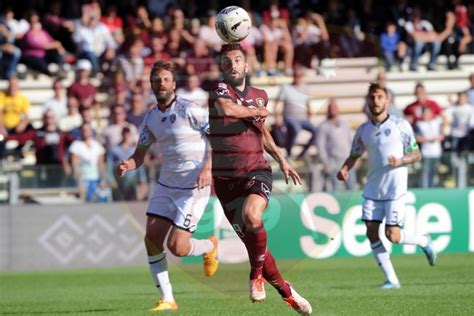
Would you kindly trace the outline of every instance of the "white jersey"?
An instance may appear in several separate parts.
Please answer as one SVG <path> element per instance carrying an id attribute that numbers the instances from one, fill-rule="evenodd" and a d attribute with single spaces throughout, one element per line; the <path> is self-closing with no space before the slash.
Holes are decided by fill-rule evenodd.
<path id="1" fill-rule="evenodd" d="M 364 198 L 378 201 L 395 200 L 406 194 L 407 189 L 408 172 L 406 166 L 402 166 L 395 168 L 389 166 L 388 157 L 393 156 L 397 158 L 401 158 L 406 154 L 419 148 L 418 147 L 412 127 L 405 119 L 394 116 L 389 116 L 385 121 L 377 124 L 371 121 L 362 124 L 357 130 L 352 145 L 351 156 L 360 157 L 366 150 L 368 153 L 368 167 L 367 182 L 363 191 Z"/>
<path id="2" fill-rule="evenodd" d="M 206 161 L 206 153 L 210 147 L 206 135 L 209 131 L 208 116 L 207 109 L 200 106 L 193 102 L 178 96 L 177 95 L 171 106 L 164 112 L 163 112 L 156 106 L 147 112 L 141 127 L 138 146 L 142 146 L 149 147 L 154 141 L 158 142 L 160 148 L 162 164 L 158 181 L 161 184 L 172 188 L 189 189 L 196 187 L 196 181 L 199 174 Z"/>

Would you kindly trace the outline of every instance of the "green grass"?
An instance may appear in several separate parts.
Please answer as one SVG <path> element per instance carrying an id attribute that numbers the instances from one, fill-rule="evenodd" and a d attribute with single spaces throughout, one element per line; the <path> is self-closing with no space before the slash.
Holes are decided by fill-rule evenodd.
<path id="1" fill-rule="evenodd" d="M 394 256 L 393 261 L 402 285 L 400 290 L 380 290 L 377 286 L 384 281 L 381 272 L 371 257 L 358 258 L 294 261 L 281 261 L 279 265 L 286 278 L 292 281 L 295 288 L 312 303 L 315 314 L 322 315 L 474 315 L 474 254 L 446 254 L 440 256 L 439 264 L 433 268 L 428 266 L 423 256 Z M 151 282 L 147 267 L 128 268 L 0 274 L 0 315 L 150 315 L 147 311 L 157 298 L 157 293 Z M 247 297 L 247 284 L 248 264 L 222 265 L 214 278 L 205 278 L 202 274 L 200 265 L 177 266 L 170 264 L 175 296 L 181 309 L 175 315 L 296 315 L 281 300 L 275 291 L 267 284 L 267 300 L 263 303 L 251 304 Z"/>

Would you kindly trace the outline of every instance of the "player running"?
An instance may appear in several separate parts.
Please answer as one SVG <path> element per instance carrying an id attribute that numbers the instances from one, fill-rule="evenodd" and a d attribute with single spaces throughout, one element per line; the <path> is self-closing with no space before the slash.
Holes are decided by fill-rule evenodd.
<path id="1" fill-rule="evenodd" d="M 246 247 L 251 267 L 249 285 L 251 301 L 260 302 L 265 299 L 264 279 L 274 286 L 288 305 L 301 314 L 308 315 L 313 311 L 309 302 L 298 294 L 288 282 L 283 279 L 278 270 L 274 259 L 267 247 L 267 235 L 262 219 L 262 214 L 268 203 L 272 188 L 272 172 L 269 164 L 264 157 L 264 149 L 278 162 L 287 182 L 291 178 L 295 184 L 301 184 L 300 176 L 289 165 L 277 148 L 270 134 L 264 127 L 264 119 L 268 114 L 266 107 L 268 100 L 266 92 L 247 85 L 246 80 L 248 69 L 245 51 L 239 44 L 227 44 L 222 46 L 219 56 L 219 63 L 224 79 L 211 94 L 209 102 L 210 130 L 210 139 L 212 147 L 212 168 L 215 190 L 227 218 Z"/>
<path id="2" fill-rule="evenodd" d="M 377 262 L 386 276 L 386 282 L 380 286 L 384 289 L 400 288 L 400 284 L 390 259 L 389 255 L 379 237 L 379 226 L 385 217 L 385 234 L 390 242 L 403 244 L 416 245 L 423 250 L 431 266 L 435 265 L 437 256 L 432 246 L 431 239 L 428 235 L 422 236 L 415 236 L 411 232 L 400 228 L 404 221 L 405 196 L 407 189 L 408 172 L 406 165 L 413 163 L 421 159 L 421 155 L 411 126 L 406 120 L 396 116 L 390 116 L 387 112 L 389 101 L 387 90 L 377 84 L 371 84 L 368 93 L 368 105 L 371 115 L 371 119 L 359 127 L 354 138 L 351 153 L 337 175 L 339 180 L 348 181 L 349 171 L 364 152 L 368 151 L 368 175 L 363 194 L 364 199 L 362 219 L 365 223 L 367 228 L 367 236 L 370 241 L 373 254 Z"/>
<path id="3" fill-rule="evenodd" d="M 218 268 L 217 253 L 217 240 L 214 236 L 204 240 L 191 238 L 208 202 L 210 193 L 211 175 L 210 147 L 207 138 L 209 124 L 207 111 L 197 104 L 176 95 L 175 68 L 174 63 L 158 61 L 153 66 L 150 77 L 153 91 L 158 101 L 157 105 L 147 112 L 142 125 L 138 144 L 134 154 L 127 160 L 121 162 L 118 167 L 118 173 L 121 177 L 128 171 L 138 168 L 143 162 L 146 152 L 153 142 L 159 142 L 162 158 L 162 163 L 159 177 L 154 195 L 150 199 L 147 211 L 147 218 L 145 242 L 151 274 L 156 286 L 161 290 L 161 298 L 151 311 L 156 312 L 179 309 L 172 294 L 172 287 L 169 279 L 166 256 L 163 243 L 169 231 L 167 247 L 176 256 L 204 256 L 204 271 L 207 276 L 212 276 Z"/>

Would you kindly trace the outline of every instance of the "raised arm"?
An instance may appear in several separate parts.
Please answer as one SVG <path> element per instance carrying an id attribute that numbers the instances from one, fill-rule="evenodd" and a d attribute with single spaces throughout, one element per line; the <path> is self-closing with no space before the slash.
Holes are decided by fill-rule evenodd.
<path id="1" fill-rule="evenodd" d="M 255 116 L 262 117 L 267 117 L 269 113 L 267 109 L 263 106 L 259 107 L 248 107 L 236 104 L 229 99 L 225 98 L 216 98 L 215 105 L 218 110 L 219 114 L 226 116 L 240 119 L 243 118 L 250 118 Z"/>
<path id="2" fill-rule="evenodd" d="M 281 170 L 285 176 L 286 183 L 288 183 L 290 176 L 295 184 L 303 184 L 299 175 L 288 163 L 279 150 L 272 137 L 269 131 L 263 128 L 263 133 L 264 147 L 265 151 L 269 153 L 279 164 Z"/>

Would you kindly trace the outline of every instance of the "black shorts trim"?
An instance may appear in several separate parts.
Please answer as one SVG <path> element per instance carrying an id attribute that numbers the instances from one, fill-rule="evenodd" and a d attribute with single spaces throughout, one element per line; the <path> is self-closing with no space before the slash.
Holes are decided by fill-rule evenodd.
<path id="1" fill-rule="evenodd" d="M 402 227 L 401 224 L 385 224 L 386 227 L 397 227 L 401 228 Z"/>
<path id="2" fill-rule="evenodd" d="M 375 222 L 382 223 L 382 221 L 378 220 L 373 220 L 361 219 L 362 221 L 367 222 Z"/>
<path id="3" fill-rule="evenodd" d="M 197 185 L 196 187 L 188 188 L 182 188 L 169 186 L 164 184 L 159 181 L 157 181 L 157 185 L 158 184 L 164 187 L 172 189 L 181 190 L 193 190 L 197 188 Z"/>
<path id="4" fill-rule="evenodd" d="M 195 230 L 193 231 L 190 230 L 190 228 L 186 228 L 179 226 L 174 223 L 173 222 L 174 227 L 176 227 L 178 229 L 189 232 L 189 233 L 194 234 Z"/>

